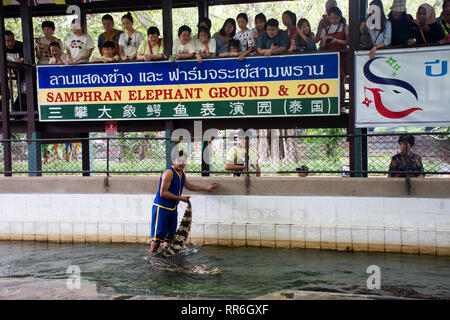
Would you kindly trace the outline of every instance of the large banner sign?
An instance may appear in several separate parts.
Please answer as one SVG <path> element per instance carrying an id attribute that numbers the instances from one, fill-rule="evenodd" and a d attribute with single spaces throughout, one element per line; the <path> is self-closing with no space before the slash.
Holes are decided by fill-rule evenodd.
<path id="1" fill-rule="evenodd" d="M 367 51 L 356 53 L 355 61 L 356 79 L 356 127 L 390 127 L 413 126 L 450 126 L 450 76 L 448 72 L 448 63 L 450 59 L 450 47 L 443 47 L 385 50 L 378 50 L 375 59 L 370 59 Z"/>
<path id="2" fill-rule="evenodd" d="M 201 63 L 194 61 L 121 63 L 113 64 L 91 64 L 72 66 L 38 66 L 38 96 L 40 121 L 84 121 L 170 119 L 189 119 L 247 117 L 318 116 L 339 115 L 339 57 L 337 53 L 323 54 L 248 58 L 242 61 L 235 59 L 217 59 L 205 60 Z"/>

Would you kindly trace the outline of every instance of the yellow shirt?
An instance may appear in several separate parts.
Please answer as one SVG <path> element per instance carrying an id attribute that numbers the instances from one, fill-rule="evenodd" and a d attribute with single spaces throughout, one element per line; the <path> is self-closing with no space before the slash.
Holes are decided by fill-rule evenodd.
<path id="1" fill-rule="evenodd" d="M 138 49 L 138 54 L 144 55 L 148 54 L 152 54 L 151 53 L 149 46 L 149 41 L 147 40 L 141 43 Z M 156 45 L 152 47 L 153 55 L 165 54 L 164 53 L 163 39 L 161 39 L 161 41 L 160 45 Z"/>

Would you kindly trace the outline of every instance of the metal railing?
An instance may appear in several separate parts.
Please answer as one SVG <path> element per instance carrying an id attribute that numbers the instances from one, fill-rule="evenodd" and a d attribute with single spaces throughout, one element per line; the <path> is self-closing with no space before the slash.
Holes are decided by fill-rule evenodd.
<path id="1" fill-rule="evenodd" d="M 339 134 L 333 135 L 312 135 L 293 130 L 257 130 L 254 137 L 236 138 L 235 133 L 226 136 L 223 132 L 216 138 L 209 142 L 195 141 L 182 141 L 181 146 L 186 156 L 186 173 L 201 175 L 236 175 L 240 174 L 289 176 L 298 174 L 301 167 L 310 175 L 345 176 L 384 176 L 397 173 L 416 176 L 418 171 L 394 171 L 390 168 L 392 157 L 400 152 L 398 141 L 399 133 L 372 133 L 356 135 Z M 57 140 L 53 139 L 13 139 L 0 141 L 0 173 L 7 175 L 129 175 L 149 175 L 162 173 L 171 162 L 171 154 L 166 153 L 174 150 L 174 143 L 162 134 L 150 137 L 98 137 Z M 450 133 L 423 132 L 410 134 L 416 138 L 412 151 L 421 158 L 424 176 L 450 175 Z M 362 150 L 367 144 L 367 152 L 362 152 L 363 163 L 360 169 L 350 171 L 349 145 L 350 139 L 363 139 Z M 28 153 L 40 151 L 41 165 L 33 166 L 40 169 L 30 170 Z M 4 171 L 5 156 L 4 150 L 5 144 L 10 145 L 12 170 Z M 234 171 L 226 165 L 239 165 L 239 171 Z"/>

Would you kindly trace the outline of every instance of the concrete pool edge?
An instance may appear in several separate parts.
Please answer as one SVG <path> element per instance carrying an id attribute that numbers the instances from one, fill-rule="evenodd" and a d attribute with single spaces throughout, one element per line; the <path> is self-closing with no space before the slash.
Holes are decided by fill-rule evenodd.
<path id="1" fill-rule="evenodd" d="M 309 248 L 343 251 L 393 252 L 450 256 L 450 179 L 411 179 L 412 195 L 407 195 L 404 179 L 368 178 L 287 177 L 252 178 L 247 192 L 244 178 L 222 177 L 207 178 L 201 177 L 192 177 L 192 182 L 205 185 L 208 181 L 218 181 L 221 185 L 215 194 L 191 193 L 194 213 L 190 241 L 204 245 L 281 247 L 288 248 Z M 3 205 L 0 209 L 0 240 L 21 240 L 86 243 L 105 242 L 149 243 L 151 208 L 158 177 L 122 177 L 110 177 L 109 187 L 104 187 L 104 177 L 0 177 L 0 200 Z M 179 213 L 184 211 L 184 204 L 180 204 Z"/>

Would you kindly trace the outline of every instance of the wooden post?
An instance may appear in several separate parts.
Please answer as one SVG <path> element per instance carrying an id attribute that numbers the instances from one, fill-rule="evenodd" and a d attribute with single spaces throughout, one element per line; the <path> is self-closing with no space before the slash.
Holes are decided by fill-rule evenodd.
<path id="1" fill-rule="evenodd" d="M 172 0 L 161 0 L 162 11 L 163 19 L 163 29 L 164 49 L 164 53 L 166 57 L 170 57 L 172 54 L 173 32 L 172 27 L 173 29 L 172 16 Z"/>
<path id="2" fill-rule="evenodd" d="M 85 171 L 90 171 L 91 169 L 91 161 L 90 157 L 91 155 L 90 148 L 91 144 L 91 140 L 87 140 L 83 139 L 81 142 L 82 156 L 82 170 Z M 83 172 L 82 176 L 90 176 L 90 172 Z M 83 138 L 89 138 L 91 134 L 86 134 L 88 135 L 83 135 Z"/>
<path id="3" fill-rule="evenodd" d="M 170 139 L 173 131 L 174 129 L 174 124 L 172 120 L 168 120 L 167 122 L 166 120 L 166 126 L 165 135 L 166 139 L 167 139 L 165 144 L 166 146 L 166 168 L 170 167 L 172 165 L 171 152 L 172 154 L 173 144 Z"/>
<path id="4" fill-rule="evenodd" d="M 349 33 L 349 56 L 348 54 L 349 72 L 349 120 L 347 134 L 354 135 L 357 131 L 355 128 L 355 67 L 354 63 L 355 55 L 355 51 L 358 47 L 359 37 L 360 5 L 359 0 L 349 0 L 349 24 L 350 28 Z M 356 151 L 360 148 L 360 140 L 352 136 L 349 139 L 349 149 L 350 171 L 361 170 L 361 153 Z M 351 177 L 356 176 L 352 172 Z"/>
<path id="5" fill-rule="evenodd" d="M 33 32 L 32 13 L 31 9 L 24 0 L 20 5 L 20 11 L 22 23 L 23 45 L 24 54 L 25 74 L 26 95 L 27 115 L 27 139 L 39 139 L 40 135 L 36 130 L 35 114 L 34 114 L 37 109 L 37 92 L 36 79 L 33 65 L 35 65 L 34 44 Z M 28 142 L 28 167 L 30 171 L 42 171 L 41 152 L 41 143 L 38 141 Z M 30 173 L 29 176 L 41 176 L 41 173 Z"/>
<path id="6" fill-rule="evenodd" d="M 1 95 L 2 127 L 2 139 L 7 140 L 11 138 L 11 135 L 9 123 L 10 113 L 8 95 L 9 97 L 9 92 L 7 74 L 5 44 L 5 37 L 4 12 L 3 1 L 0 1 L 0 69 L 0 91 Z M 2 148 L 3 146 L 4 160 L 4 171 L 12 171 L 11 142 L 4 142 Z M 4 176 L 10 176 L 13 175 L 9 173 Z"/>
<path id="7" fill-rule="evenodd" d="M 209 8 L 207 0 L 198 0 L 197 4 L 198 10 L 198 15 L 199 19 L 204 17 L 208 17 L 209 15 Z"/>

